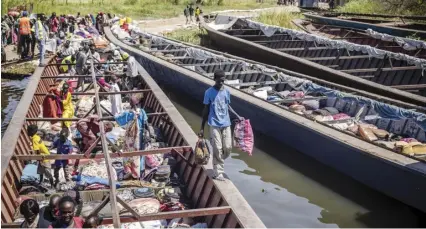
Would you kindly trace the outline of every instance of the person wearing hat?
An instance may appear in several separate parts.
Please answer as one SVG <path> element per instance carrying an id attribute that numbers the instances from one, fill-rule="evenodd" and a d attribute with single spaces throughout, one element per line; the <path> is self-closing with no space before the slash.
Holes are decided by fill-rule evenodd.
<path id="1" fill-rule="evenodd" d="M 126 76 L 130 79 L 128 79 L 130 82 L 130 87 L 127 89 L 132 90 L 137 84 L 137 79 L 138 81 L 137 75 L 138 77 L 138 71 L 136 61 L 134 57 L 129 55 L 127 52 L 121 51 L 121 55 L 123 59 L 123 61 L 126 61 L 127 65 Z"/>
<path id="2" fill-rule="evenodd" d="M 63 118 L 73 118 L 74 114 L 74 107 L 72 103 L 71 94 L 71 93 L 69 90 L 69 85 L 66 83 L 64 83 L 62 88 L 61 95 L 61 99 L 63 107 L 62 119 Z M 72 122 L 70 121 L 64 121 L 63 123 L 64 127 L 68 128 L 71 126 Z"/>
<path id="3" fill-rule="evenodd" d="M 30 40 L 31 30 L 30 19 L 27 17 L 28 15 L 27 11 L 23 11 L 22 16 L 19 21 L 19 29 L 20 41 L 20 45 L 22 49 L 21 55 L 21 59 L 27 58 L 28 56 Z"/>

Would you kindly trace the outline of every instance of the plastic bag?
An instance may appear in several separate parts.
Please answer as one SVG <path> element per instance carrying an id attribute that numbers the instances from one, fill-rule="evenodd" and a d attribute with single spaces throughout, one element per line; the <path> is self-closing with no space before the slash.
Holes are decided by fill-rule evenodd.
<path id="1" fill-rule="evenodd" d="M 210 158 L 210 151 L 209 142 L 204 139 L 202 139 L 200 138 L 197 142 L 195 148 L 195 163 L 201 165 L 206 165 L 208 162 Z"/>
<path id="2" fill-rule="evenodd" d="M 234 129 L 234 147 L 238 148 L 244 152 L 247 152 L 251 157 L 253 148 L 254 142 L 254 137 L 251 125 L 249 120 L 248 119 L 244 119 L 242 120 L 237 122 Z"/>

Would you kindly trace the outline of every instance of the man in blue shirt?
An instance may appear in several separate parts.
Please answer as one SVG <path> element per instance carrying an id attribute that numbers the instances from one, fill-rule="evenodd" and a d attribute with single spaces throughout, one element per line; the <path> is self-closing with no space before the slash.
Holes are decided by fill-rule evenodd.
<path id="1" fill-rule="evenodd" d="M 235 114 L 232 108 L 229 106 L 230 102 L 230 92 L 224 86 L 224 82 L 226 78 L 224 70 L 217 70 L 214 74 L 215 85 L 205 91 L 204 100 L 204 108 L 202 116 L 202 120 L 201 129 L 199 134 L 200 138 L 204 136 L 204 129 L 206 121 L 210 127 L 210 132 L 211 144 L 213 148 L 213 159 L 214 179 L 221 180 L 221 181 L 225 180 L 224 175 L 224 161 L 230 154 L 232 150 L 232 144 L 231 123 L 229 113 L 230 111 Z"/>
<path id="2" fill-rule="evenodd" d="M 71 142 L 68 138 L 69 134 L 69 129 L 67 128 L 62 128 L 62 129 L 60 133 L 59 138 L 54 141 L 51 149 L 56 148 L 57 148 L 57 154 L 68 154 L 72 153 L 73 147 Z M 54 171 L 55 183 L 55 187 L 59 182 L 59 171 L 62 167 L 63 168 L 66 181 L 69 181 L 68 160 L 56 160 L 55 163 Z"/>

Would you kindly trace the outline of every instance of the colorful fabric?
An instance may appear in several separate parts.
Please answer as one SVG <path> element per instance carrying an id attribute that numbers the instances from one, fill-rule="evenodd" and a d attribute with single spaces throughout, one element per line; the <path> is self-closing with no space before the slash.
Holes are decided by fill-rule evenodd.
<path id="1" fill-rule="evenodd" d="M 234 129 L 234 146 L 238 148 L 244 152 L 247 152 L 251 157 L 253 148 L 254 142 L 254 137 L 251 125 L 249 120 L 248 119 L 244 119 L 244 120 L 237 122 Z"/>
<path id="2" fill-rule="evenodd" d="M 65 97 L 62 101 L 64 112 L 63 110 L 62 118 L 72 118 L 74 115 L 74 109 L 71 98 L 71 93 L 69 92 L 67 92 Z M 69 128 L 71 126 L 72 122 L 70 121 L 64 121 L 64 125 Z"/>

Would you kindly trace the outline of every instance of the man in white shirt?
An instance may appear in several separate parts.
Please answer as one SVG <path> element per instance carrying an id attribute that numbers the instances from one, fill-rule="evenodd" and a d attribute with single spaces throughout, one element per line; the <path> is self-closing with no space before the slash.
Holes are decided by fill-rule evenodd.
<path id="1" fill-rule="evenodd" d="M 58 55 L 63 58 L 67 57 L 68 56 L 74 55 L 75 53 L 75 52 L 74 48 L 70 46 L 70 41 L 68 40 L 66 40 L 62 49 L 62 50 L 59 51 Z"/>
<path id="2" fill-rule="evenodd" d="M 122 50 L 121 54 L 123 61 L 125 61 L 127 62 L 127 66 L 126 75 L 129 79 L 128 79 L 131 83 L 130 82 L 131 87 L 130 90 L 134 88 L 137 84 L 138 76 L 138 71 L 135 58 L 127 53 L 123 51 Z"/>

